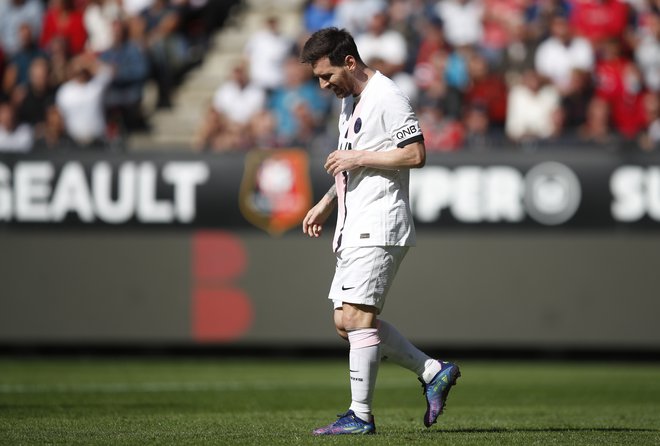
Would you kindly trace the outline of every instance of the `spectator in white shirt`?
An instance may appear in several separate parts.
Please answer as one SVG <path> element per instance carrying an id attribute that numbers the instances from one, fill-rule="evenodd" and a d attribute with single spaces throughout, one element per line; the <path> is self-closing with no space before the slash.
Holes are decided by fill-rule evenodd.
<path id="1" fill-rule="evenodd" d="M 7 55 L 12 55 L 19 50 L 20 45 L 19 34 L 19 29 L 23 24 L 27 24 L 32 31 L 32 35 L 38 40 L 43 26 L 43 3 L 39 0 L 0 0 L 0 44 Z"/>
<path id="2" fill-rule="evenodd" d="M 147 9 L 153 4 L 154 0 L 122 0 L 121 4 L 123 11 L 127 16 L 132 17 L 139 15 Z"/>
<path id="3" fill-rule="evenodd" d="M 653 92 L 660 92 L 660 15 L 649 14 L 647 18 L 648 24 L 648 32 L 642 36 L 634 51 L 635 59 L 642 73 L 646 87 Z"/>
<path id="4" fill-rule="evenodd" d="M 449 44 L 455 47 L 468 46 L 477 46 L 481 43 L 483 34 L 483 21 L 484 9 L 480 0 L 439 0 L 436 5 L 436 13 L 442 20 L 446 39 Z"/>
<path id="5" fill-rule="evenodd" d="M 403 69 L 406 61 L 407 51 L 407 45 L 405 39 L 401 33 L 393 29 L 388 29 L 389 21 L 387 12 L 383 10 L 373 15 L 369 22 L 367 31 L 357 35 L 355 41 L 359 52 L 364 61 L 369 61 L 375 59 L 381 60 L 385 65 L 385 71 L 382 73 L 389 77 Z"/>
<path id="6" fill-rule="evenodd" d="M 268 90 L 275 89 L 283 84 L 283 65 L 286 58 L 292 51 L 293 43 L 279 31 L 279 19 L 275 16 L 267 18 L 265 28 L 258 31 L 249 39 L 244 49 L 244 53 L 249 63 L 250 73 L 250 80 L 258 86 Z"/>
<path id="7" fill-rule="evenodd" d="M 246 150 L 257 146 L 254 129 L 266 114 L 270 116 L 266 109 L 267 96 L 265 90 L 250 81 L 247 63 L 243 61 L 234 67 L 230 78 L 225 81 L 216 91 L 212 99 L 212 103 L 207 112 L 194 137 L 193 146 L 198 150 L 213 151 Z M 270 130 L 274 135 L 274 129 Z"/>
<path id="8" fill-rule="evenodd" d="M 355 35 L 366 31 L 370 19 L 374 14 L 387 8 L 387 3 L 383 0 L 341 0 L 336 7 L 335 13 L 336 27 L 343 28 Z"/>
<path id="9" fill-rule="evenodd" d="M 225 118 L 241 126 L 248 124 L 252 118 L 265 108 L 266 100 L 266 93 L 262 88 L 250 82 L 247 65 L 244 61 L 234 67 L 230 78 L 223 83 L 216 91 L 213 97 L 213 106 L 215 110 L 225 116 Z"/>
<path id="10" fill-rule="evenodd" d="M 61 86 L 56 95 L 56 104 L 63 118 L 67 132 L 76 143 L 83 147 L 101 147 L 105 144 L 106 126 L 104 103 L 104 94 L 113 77 L 112 70 L 90 55 L 82 55 L 71 60 L 70 67 L 70 79 Z"/>
<path id="11" fill-rule="evenodd" d="M 568 20 L 562 16 L 554 16 L 551 22 L 551 35 L 539 45 L 535 57 L 535 67 L 538 72 L 552 81 L 561 93 L 565 93 L 569 88 L 573 71 L 577 70 L 591 72 L 594 66 L 594 52 L 590 42 L 584 38 L 574 35 Z"/>
<path id="12" fill-rule="evenodd" d="M 87 48 L 93 52 L 100 53 L 110 48 L 113 44 L 114 33 L 113 32 L 113 23 L 121 18 L 121 8 L 117 0 L 90 0 L 85 9 L 83 17 L 85 27 L 88 37 L 87 44 Z"/>
<path id="13" fill-rule="evenodd" d="M 557 116 L 560 112 L 560 96 L 556 88 L 551 84 L 544 85 L 538 73 L 533 68 L 524 72 L 520 83 L 510 89 L 507 102 L 507 113 L 505 125 L 506 135 L 514 141 L 521 143 L 533 143 L 554 136 L 557 130 Z"/>
<path id="14" fill-rule="evenodd" d="M 27 152 L 31 150 L 33 143 L 33 132 L 31 126 L 25 123 L 18 124 L 16 118 L 16 113 L 12 105 L 8 102 L 0 103 L 0 153 L 5 152 Z"/>

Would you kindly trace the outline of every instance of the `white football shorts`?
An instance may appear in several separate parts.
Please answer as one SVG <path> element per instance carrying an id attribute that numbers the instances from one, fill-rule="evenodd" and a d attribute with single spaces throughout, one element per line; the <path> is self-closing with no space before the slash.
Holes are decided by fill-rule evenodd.
<path id="1" fill-rule="evenodd" d="M 378 313 L 382 312 L 386 297 L 400 265 L 408 251 L 409 246 L 376 246 L 372 247 L 359 247 L 345 248 L 336 253 L 337 260 L 335 273 L 328 298 L 332 300 L 335 308 L 341 308 L 343 302 L 357 304 L 362 304 L 377 307 Z"/>

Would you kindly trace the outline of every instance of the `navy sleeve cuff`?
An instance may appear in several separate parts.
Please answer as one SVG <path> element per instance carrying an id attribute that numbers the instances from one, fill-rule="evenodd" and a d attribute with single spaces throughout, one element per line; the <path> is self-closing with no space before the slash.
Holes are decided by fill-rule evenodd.
<path id="1" fill-rule="evenodd" d="M 415 142 L 419 142 L 424 141 L 424 137 L 420 134 L 412 137 L 403 141 L 397 144 L 397 147 L 401 148 L 406 146 L 407 145 Z"/>

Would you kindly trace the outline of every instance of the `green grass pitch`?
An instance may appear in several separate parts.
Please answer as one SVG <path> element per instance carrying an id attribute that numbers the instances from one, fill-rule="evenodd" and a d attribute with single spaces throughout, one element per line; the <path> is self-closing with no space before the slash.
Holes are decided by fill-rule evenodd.
<path id="1" fill-rule="evenodd" d="M 430 430 L 421 424 L 425 405 L 416 376 L 391 364 L 382 363 L 374 402 L 378 435 L 366 437 L 311 437 L 310 430 L 333 420 L 336 414 L 345 410 L 349 402 L 347 369 L 345 361 L 181 358 L 131 359 L 30 359 L 0 358 L 0 444 L 7 445 L 164 445 L 403 445 L 426 444 L 455 445 L 660 445 L 660 363 L 461 362 L 462 375 L 449 397 L 447 411 Z"/>

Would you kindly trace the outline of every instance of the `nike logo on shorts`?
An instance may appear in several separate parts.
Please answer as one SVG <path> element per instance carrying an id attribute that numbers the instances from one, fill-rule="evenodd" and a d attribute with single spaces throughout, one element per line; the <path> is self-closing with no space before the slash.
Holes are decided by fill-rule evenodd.
<path id="1" fill-rule="evenodd" d="M 353 286 L 354 287 L 350 287 L 342 286 L 342 291 L 350 290 L 356 288 Z"/>

